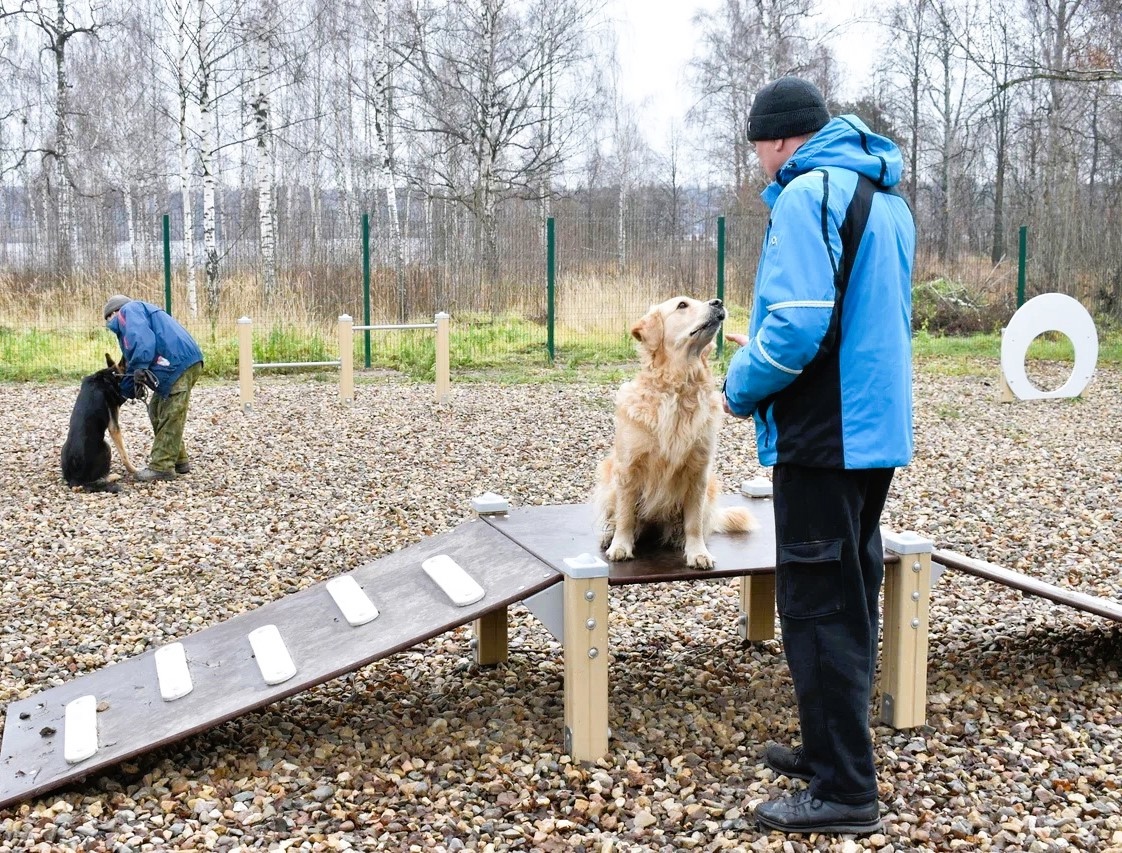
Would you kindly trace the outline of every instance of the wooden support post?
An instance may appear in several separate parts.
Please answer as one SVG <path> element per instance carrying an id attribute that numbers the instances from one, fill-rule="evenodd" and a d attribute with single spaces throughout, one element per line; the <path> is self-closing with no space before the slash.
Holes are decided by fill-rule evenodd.
<path id="1" fill-rule="evenodd" d="M 339 357 L 340 361 L 339 398 L 340 402 L 350 403 L 354 401 L 355 395 L 353 360 L 353 320 L 351 316 L 343 313 L 338 320 Z"/>
<path id="2" fill-rule="evenodd" d="M 900 557 L 899 561 L 887 564 L 884 584 L 883 637 L 881 669 L 882 721 L 898 729 L 922 726 L 926 721 L 927 667 L 933 543 L 912 533 L 886 533 L 884 537 L 885 550 Z"/>
<path id="3" fill-rule="evenodd" d="M 775 638 L 775 591 L 776 579 L 774 573 L 745 575 L 740 578 L 740 614 L 738 622 L 738 634 L 742 640 L 753 642 Z"/>
<path id="4" fill-rule="evenodd" d="M 449 327 L 450 315 L 444 312 L 440 312 L 435 315 L 436 331 L 435 372 L 435 397 L 437 403 L 442 403 L 447 400 L 450 390 L 450 331 Z"/>
<path id="5" fill-rule="evenodd" d="M 999 367 L 999 402 L 1004 403 L 1011 403 L 1016 401 L 1016 398 L 1008 384 L 1003 368 Z"/>
<path id="6" fill-rule="evenodd" d="M 480 665 L 493 665 L 506 661 L 509 653 L 508 636 L 508 609 L 504 607 L 499 610 L 486 614 L 473 622 L 475 662 Z M 510 510 L 509 501 L 500 495 L 488 492 L 476 496 L 471 500 L 472 513 L 477 518 L 488 515 L 505 516 Z M 438 314 L 438 339 L 439 337 L 439 318 Z"/>
<path id="7" fill-rule="evenodd" d="M 239 393 L 240 401 L 243 411 L 250 411 L 253 401 L 253 360 L 252 337 L 252 322 L 249 317 L 243 316 L 237 320 L 239 359 Z"/>
<path id="8" fill-rule="evenodd" d="M 564 685 L 565 749 L 575 761 L 593 761 L 604 756 L 608 750 L 608 579 L 606 573 L 600 577 L 574 577 L 567 574 L 563 582 L 564 622 Z"/>
<path id="9" fill-rule="evenodd" d="M 486 666 L 496 665 L 506 661 L 509 653 L 508 638 L 508 609 L 504 607 L 476 619 L 473 624 L 475 644 L 474 655 L 476 664 Z"/>

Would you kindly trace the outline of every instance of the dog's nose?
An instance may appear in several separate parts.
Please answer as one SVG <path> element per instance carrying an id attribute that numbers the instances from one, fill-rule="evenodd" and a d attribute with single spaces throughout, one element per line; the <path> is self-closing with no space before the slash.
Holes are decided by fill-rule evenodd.
<path id="1" fill-rule="evenodd" d="M 721 299 L 711 299 L 708 304 L 712 307 L 721 307 L 723 303 Z"/>

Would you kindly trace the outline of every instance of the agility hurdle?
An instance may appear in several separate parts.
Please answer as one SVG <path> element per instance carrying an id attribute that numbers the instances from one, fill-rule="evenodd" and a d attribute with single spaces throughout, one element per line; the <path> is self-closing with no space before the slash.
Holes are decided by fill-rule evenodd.
<path id="1" fill-rule="evenodd" d="M 238 319 L 239 379 L 239 397 L 243 411 L 251 410 L 254 396 L 253 375 L 256 370 L 311 368 L 319 367 L 339 369 L 339 401 L 349 403 L 355 399 L 353 355 L 354 331 L 391 331 L 417 329 L 433 329 L 436 333 L 435 375 L 435 401 L 440 404 L 447 399 L 450 389 L 449 323 L 450 315 L 439 311 L 431 324 L 354 325 L 352 316 L 345 314 L 339 315 L 338 322 L 339 359 L 326 361 L 253 363 L 252 320 L 247 315 Z"/>

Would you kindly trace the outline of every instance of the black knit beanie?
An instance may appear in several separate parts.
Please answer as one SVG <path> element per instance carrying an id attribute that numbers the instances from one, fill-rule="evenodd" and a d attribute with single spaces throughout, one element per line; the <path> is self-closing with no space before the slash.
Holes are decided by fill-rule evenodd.
<path id="1" fill-rule="evenodd" d="M 822 94 L 816 86 L 808 81 L 794 76 L 787 76 L 778 79 L 760 89 L 752 103 L 747 124 L 746 135 L 748 141 L 774 140 L 816 133 L 830 120 L 830 114 Z"/>

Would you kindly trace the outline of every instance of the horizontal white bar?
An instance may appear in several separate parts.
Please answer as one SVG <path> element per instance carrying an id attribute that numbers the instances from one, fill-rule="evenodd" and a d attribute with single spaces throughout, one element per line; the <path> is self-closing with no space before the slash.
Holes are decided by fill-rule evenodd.
<path id="1" fill-rule="evenodd" d="M 422 562 L 422 567 L 432 580 L 437 583 L 456 606 L 464 606 L 477 602 L 485 596 L 484 589 L 457 563 L 449 555 L 437 555 Z"/>
<path id="2" fill-rule="evenodd" d="M 350 625 L 356 627 L 371 621 L 378 616 L 378 610 L 351 574 L 330 579 L 325 586 L 337 606 Z"/>
<path id="3" fill-rule="evenodd" d="M 64 725 L 64 756 L 67 763 L 72 764 L 83 761 L 93 756 L 98 750 L 97 733 L 97 705 L 95 695 L 86 695 L 68 702 L 65 708 Z"/>
<path id="4" fill-rule="evenodd" d="M 188 694 L 194 689 L 188 666 L 184 647 L 181 643 L 176 642 L 158 648 L 155 653 L 155 660 L 162 699 L 172 701 Z"/>
<path id="5" fill-rule="evenodd" d="M 296 668 L 276 626 L 271 624 L 257 628 L 248 635 L 260 672 L 267 685 L 274 685 L 284 682 L 296 674 Z"/>
<path id="6" fill-rule="evenodd" d="M 304 362 L 274 363 L 256 363 L 252 365 L 252 369 L 285 368 L 314 367 L 340 366 L 340 360 L 332 361 Z"/>
<path id="7" fill-rule="evenodd" d="M 353 326 L 353 331 L 372 330 L 383 330 L 387 331 L 398 330 L 423 329 L 437 329 L 436 323 L 431 324 L 414 324 L 392 325 L 357 325 Z"/>

